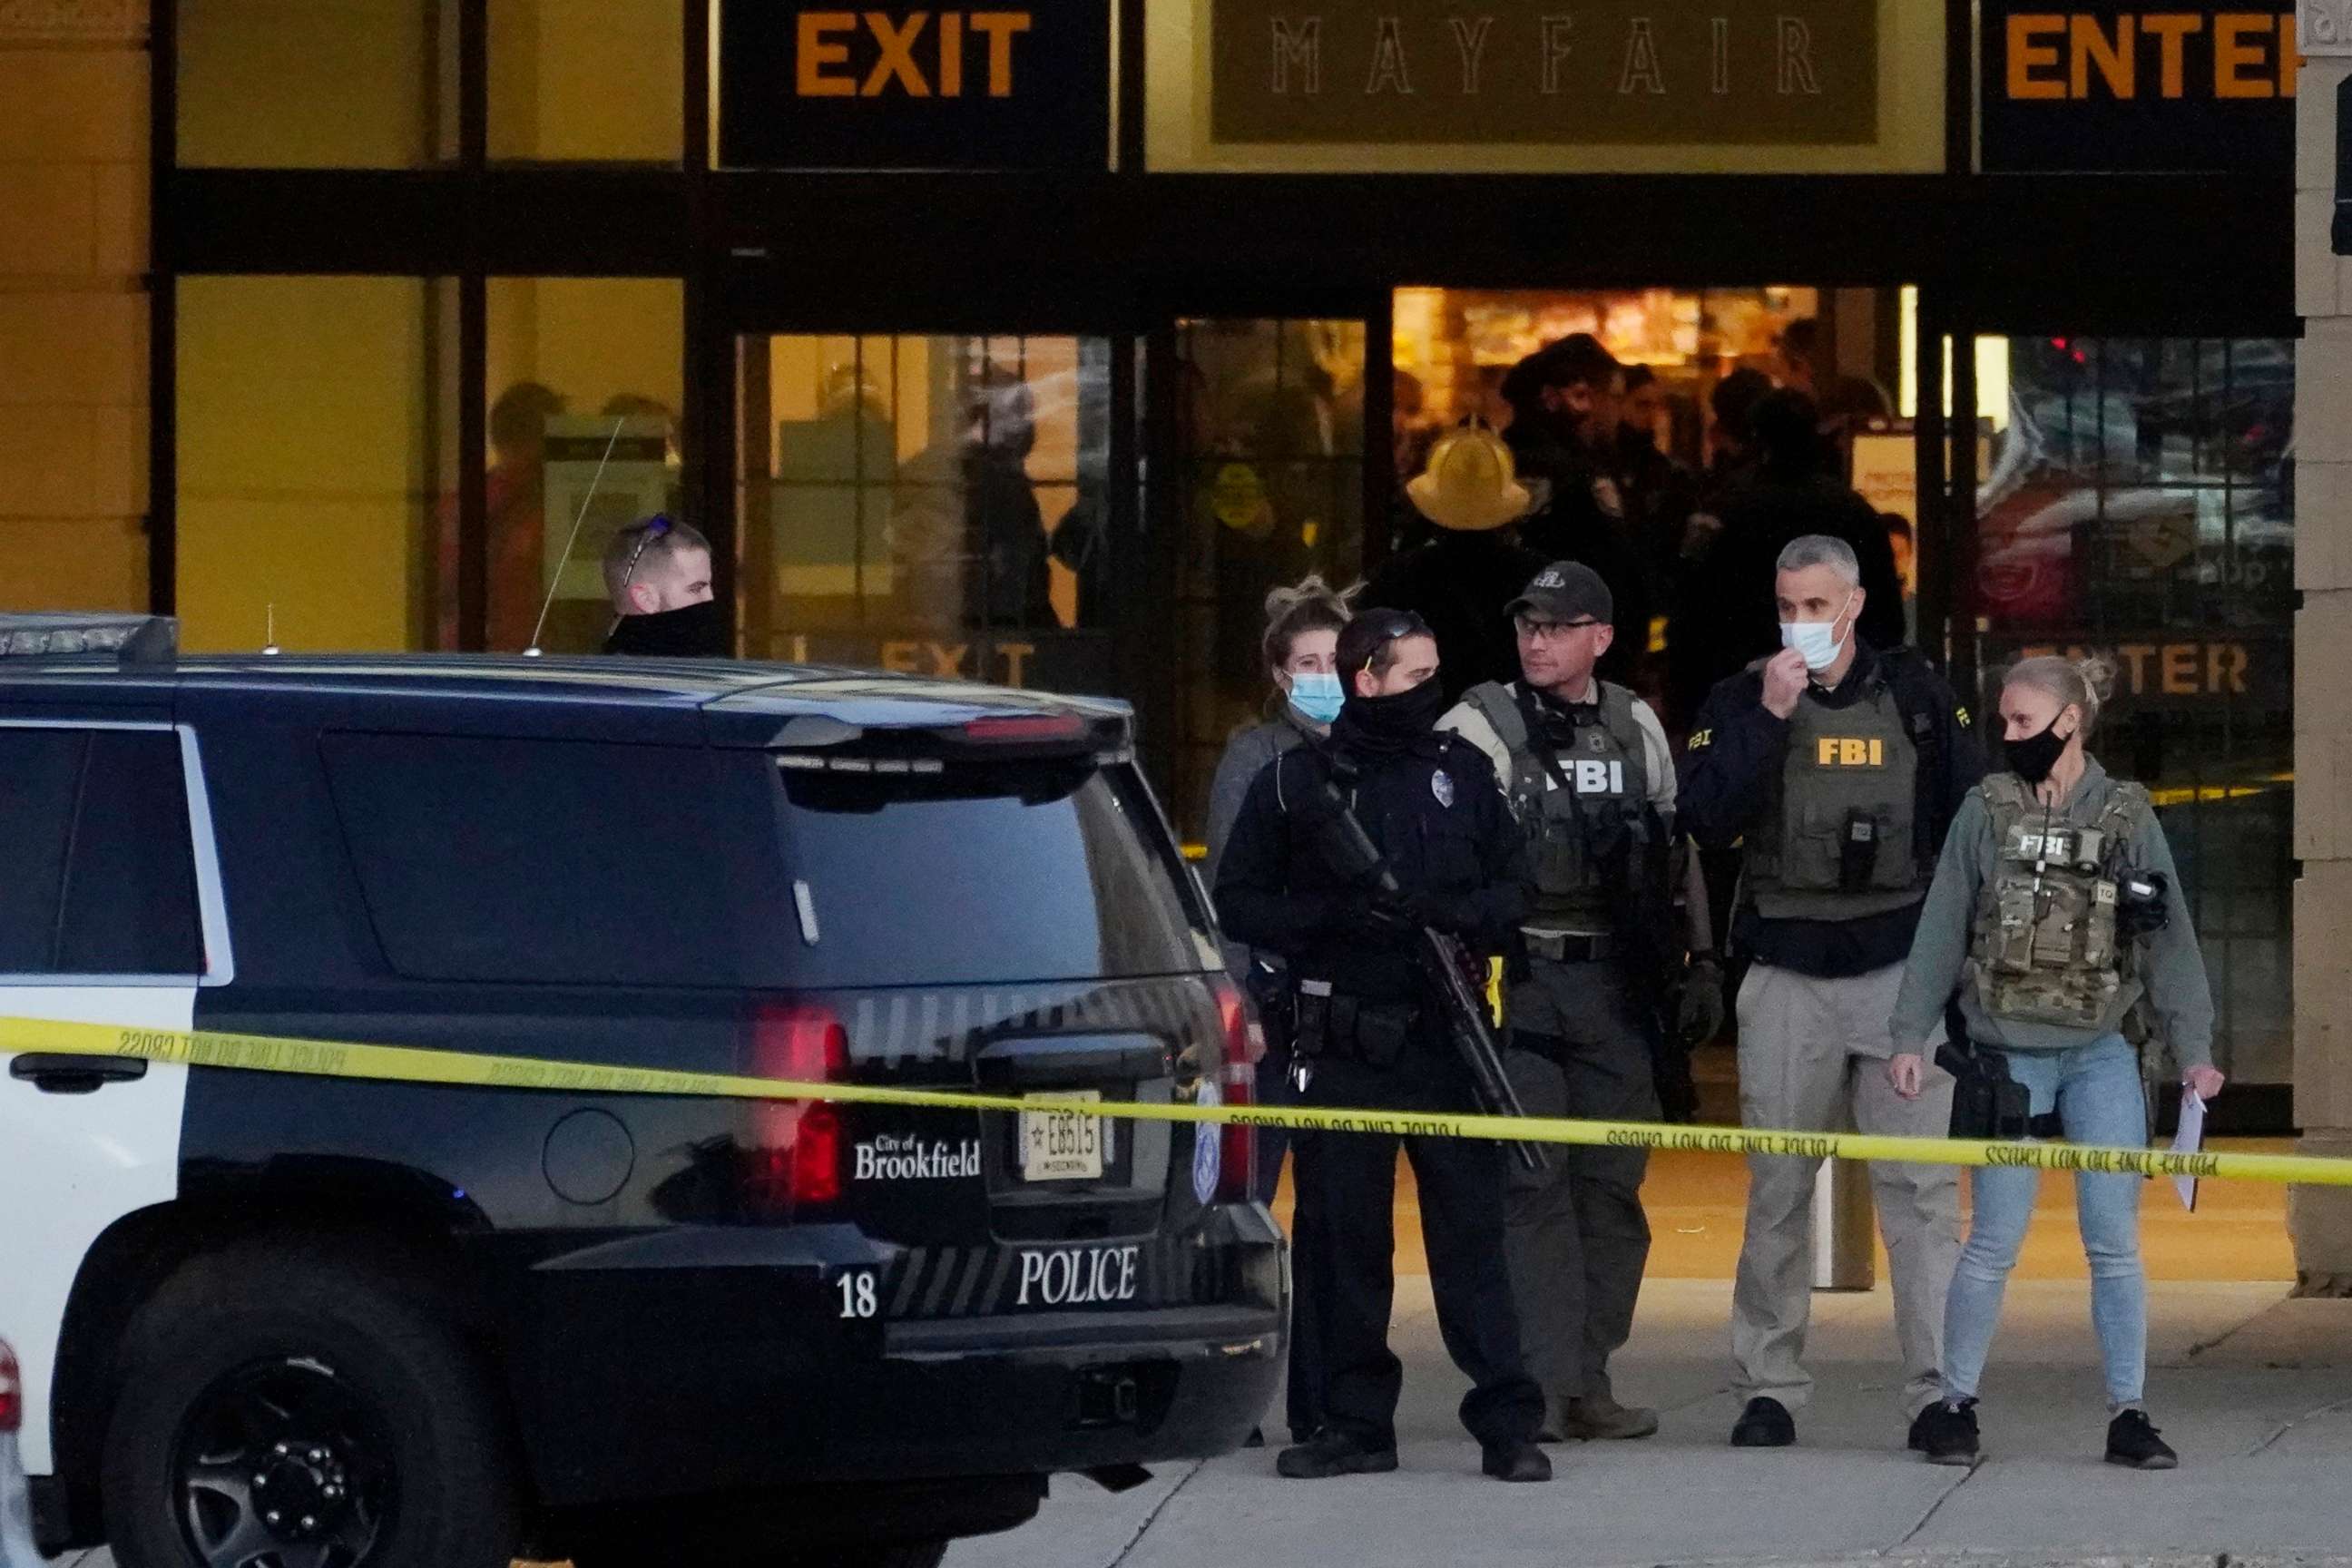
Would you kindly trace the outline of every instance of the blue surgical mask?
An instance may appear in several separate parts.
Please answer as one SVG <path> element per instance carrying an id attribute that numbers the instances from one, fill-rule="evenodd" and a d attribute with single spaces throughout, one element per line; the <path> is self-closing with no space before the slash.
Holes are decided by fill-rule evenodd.
<path id="1" fill-rule="evenodd" d="M 1337 718 L 1344 703 L 1344 694 L 1337 673 L 1307 671 L 1293 674 L 1289 701 L 1303 716 L 1318 724 L 1328 725 Z"/>
<path id="2" fill-rule="evenodd" d="M 1784 647 L 1798 649 L 1802 654 L 1809 670 L 1817 674 L 1835 664 L 1847 640 L 1835 635 L 1836 620 L 1819 623 L 1782 622 L 1780 628 Z"/>

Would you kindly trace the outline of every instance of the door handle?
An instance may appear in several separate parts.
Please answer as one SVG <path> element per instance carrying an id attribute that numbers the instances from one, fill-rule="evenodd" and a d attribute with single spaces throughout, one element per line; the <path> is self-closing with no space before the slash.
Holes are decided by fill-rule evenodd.
<path id="1" fill-rule="evenodd" d="M 146 1058 L 36 1053 L 13 1057 L 8 1072 L 13 1079 L 30 1082 L 42 1092 L 60 1094 L 89 1094 L 110 1083 L 138 1081 L 145 1077 L 149 1067 Z"/>

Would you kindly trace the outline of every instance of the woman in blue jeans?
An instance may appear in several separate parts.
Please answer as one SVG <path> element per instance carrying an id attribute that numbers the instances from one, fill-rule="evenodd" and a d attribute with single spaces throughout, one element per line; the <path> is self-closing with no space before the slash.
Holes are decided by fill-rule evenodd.
<path id="1" fill-rule="evenodd" d="M 2039 657 L 2011 670 L 2000 699 L 2008 773 L 1989 777 L 1956 814 L 1915 938 L 1891 1026 L 1895 1052 L 1887 1068 L 1899 1094 L 1916 1096 L 1927 1073 L 1924 1046 L 1956 987 L 1975 1050 L 2005 1058 L 2010 1075 L 2028 1090 L 2035 1133 L 2084 1145 L 2145 1147 L 2148 1131 L 2137 1049 L 2119 1032 L 2126 1014 L 2143 1001 L 2182 1066 L 2185 1084 L 2209 1100 L 2224 1083 L 2210 1061 L 2212 1007 L 2205 970 L 2163 830 L 2142 787 L 2113 779 L 2084 750 L 2110 671 L 2103 665 Z M 2041 1173 L 2032 1168 L 1981 1168 L 1973 1172 L 1974 1217 L 1947 1301 L 1942 1401 L 1924 1416 L 1916 1445 L 1937 1463 L 1973 1464 L 1979 1454 L 1978 1397 L 2005 1289 L 2032 1214 Z M 2109 1415 L 2105 1459 L 2131 1468 L 2168 1469 L 2179 1462 L 2145 1410 L 2146 1296 L 2137 1231 L 2141 1178 L 2129 1174 L 2077 1173 L 2078 1221 L 2092 1277 L 2092 1315 L 2102 1350 Z"/>

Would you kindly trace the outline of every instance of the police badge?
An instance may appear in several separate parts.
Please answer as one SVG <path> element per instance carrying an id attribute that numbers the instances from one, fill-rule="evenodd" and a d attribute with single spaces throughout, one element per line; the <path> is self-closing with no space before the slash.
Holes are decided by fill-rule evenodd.
<path id="1" fill-rule="evenodd" d="M 1430 780 L 1433 794 L 1443 808 L 1450 809 L 1455 800 L 1455 791 L 1453 780 L 1444 770 L 1434 770 Z"/>

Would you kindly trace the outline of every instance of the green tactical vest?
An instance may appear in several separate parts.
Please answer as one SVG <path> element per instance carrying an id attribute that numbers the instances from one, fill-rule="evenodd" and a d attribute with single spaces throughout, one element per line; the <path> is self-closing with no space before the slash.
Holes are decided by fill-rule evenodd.
<path id="1" fill-rule="evenodd" d="M 2050 816 L 2014 773 L 1989 776 L 1980 786 L 1990 821 L 1996 864 L 1980 889 L 1972 936 L 1971 963 L 1979 1002 L 1988 1015 L 2000 1019 L 2088 1028 L 2108 1019 L 2130 963 L 2129 944 L 2117 942 L 2116 874 L 2130 836 L 2151 805 L 2143 786 L 2121 783 L 2092 827 L 2044 824 Z"/>
<path id="2" fill-rule="evenodd" d="M 1573 744 L 1548 757 L 1533 743 L 1517 685 L 1481 684 L 1464 698 L 1493 727 L 1513 759 L 1507 784 L 1514 811 L 1530 838 L 1534 887 L 1528 924 L 1543 929 L 1591 932 L 1612 931 L 1625 905 L 1630 879 L 1640 875 L 1648 834 L 1644 814 L 1650 794 L 1643 732 L 1634 716 L 1633 693 L 1620 686 L 1597 680 L 1599 721 L 1577 727 Z"/>
<path id="3" fill-rule="evenodd" d="M 1916 837 L 1919 752 L 1884 668 L 1873 674 L 1864 698 L 1841 710 L 1801 699 L 1792 718 L 1787 752 L 1772 798 L 1757 828 L 1748 836 L 1743 878 L 1756 909 L 1764 918 L 1849 921 L 1885 912 L 1923 900 L 1928 879 Z"/>

